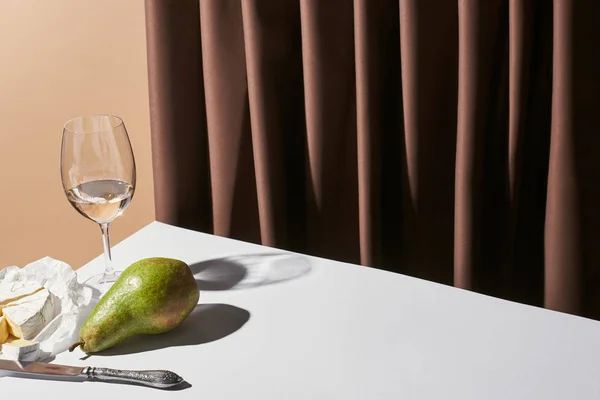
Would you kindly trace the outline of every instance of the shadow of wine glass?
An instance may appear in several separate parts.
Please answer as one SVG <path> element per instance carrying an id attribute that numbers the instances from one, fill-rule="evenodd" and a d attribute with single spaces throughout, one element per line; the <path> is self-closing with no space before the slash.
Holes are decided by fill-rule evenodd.
<path id="1" fill-rule="evenodd" d="M 252 288 L 282 282 L 298 278 L 309 273 L 311 269 L 309 258 L 301 255 L 282 253 L 261 253 L 232 256 L 208 260 L 191 264 L 190 267 L 195 276 L 200 290 L 213 291 Z"/>
<path id="2" fill-rule="evenodd" d="M 200 290 L 214 291 L 227 290 L 231 289 L 242 280 L 246 275 L 246 270 L 242 264 L 226 258 L 213 259 L 192 264 L 190 266 Z"/>
<path id="3" fill-rule="evenodd" d="M 95 304 L 96 303 L 97 303 L 102 296 L 102 292 L 98 289 L 92 286 L 85 283 L 83 283 L 82 286 L 90 288 L 92 294 L 91 295 L 91 302 Z"/>

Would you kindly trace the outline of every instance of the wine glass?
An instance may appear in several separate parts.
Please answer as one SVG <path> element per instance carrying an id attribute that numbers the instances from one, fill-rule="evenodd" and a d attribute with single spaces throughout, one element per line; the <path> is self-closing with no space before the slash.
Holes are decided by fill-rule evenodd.
<path id="1" fill-rule="evenodd" d="M 109 230 L 110 223 L 124 212 L 132 199 L 136 182 L 136 169 L 133 151 L 124 122 L 121 118 L 111 115 L 90 115 L 77 117 L 66 122 L 63 129 L 61 152 L 61 177 L 66 196 L 71 205 L 83 216 L 99 224 L 102 236 L 105 262 L 104 273 L 91 278 L 85 282 L 100 289 L 117 280 L 119 273 L 112 267 Z"/>

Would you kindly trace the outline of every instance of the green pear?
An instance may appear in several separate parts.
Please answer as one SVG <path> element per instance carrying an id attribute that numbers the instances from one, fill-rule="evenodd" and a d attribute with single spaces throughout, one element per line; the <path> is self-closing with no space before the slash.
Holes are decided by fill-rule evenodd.
<path id="1" fill-rule="evenodd" d="M 180 260 L 165 258 L 147 258 L 136 262 L 129 266 L 100 300 L 84 322 L 79 333 L 79 340 L 70 347 L 70 352 L 79 345 L 85 353 L 95 353 L 109 348 L 135 335 L 165 333 L 176 327 L 188 316 L 198 303 L 199 290 L 192 272 L 187 264 Z"/>

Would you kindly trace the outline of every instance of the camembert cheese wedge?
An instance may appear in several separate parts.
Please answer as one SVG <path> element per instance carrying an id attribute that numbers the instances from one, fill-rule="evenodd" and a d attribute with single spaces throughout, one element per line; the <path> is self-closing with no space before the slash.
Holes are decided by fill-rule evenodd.
<path id="1" fill-rule="evenodd" d="M 23 361 L 33 361 L 37 360 L 39 354 L 40 348 L 39 343 L 35 341 L 31 341 L 22 339 L 16 339 L 12 337 L 5 343 L 1 347 L 3 357 L 14 360 Z"/>
<path id="2" fill-rule="evenodd" d="M 51 321 L 54 316 L 54 307 L 50 292 L 44 288 L 43 289 L 27 296 L 11 302 L 3 306 L 2 311 L 7 323 L 9 333 L 16 338 L 28 340 L 32 339 Z"/>
<path id="3" fill-rule="evenodd" d="M 6 319 L 3 315 L 0 315 L 0 348 L 2 344 L 3 343 L 7 341 L 9 335 L 9 331 L 8 326 Z"/>
<path id="4" fill-rule="evenodd" d="M 20 282 L 13 283 L 11 282 L 0 286 L 0 310 L 9 303 L 13 302 L 40 291 L 44 288 L 35 283 L 18 283 Z"/>

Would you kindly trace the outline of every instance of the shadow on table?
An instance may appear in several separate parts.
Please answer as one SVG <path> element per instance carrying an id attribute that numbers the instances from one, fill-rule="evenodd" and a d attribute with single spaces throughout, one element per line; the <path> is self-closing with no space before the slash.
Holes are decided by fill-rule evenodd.
<path id="1" fill-rule="evenodd" d="M 102 296 L 102 292 L 96 288 L 94 287 L 84 283 L 83 286 L 90 288 L 92 294 L 91 297 L 91 302 L 94 306 L 97 303 Z"/>
<path id="2" fill-rule="evenodd" d="M 195 276 L 200 290 L 214 291 L 249 288 L 272 284 L 286 281 L 300 277 L 310 272 L 311 268 L 309 258 L 301 255 L 282 253 L 263 253 L 259 254 L 240 255 L 214 259 L 199 262 L 189 265 Z"/>
<path id="3" fill-rule="evenodd" d="M 247 310 L 230 305 L 217 303 L 215 304 L 199 304 L 192 312 L 178 327 L 167 333 L 156 335 L 140 335 L 125 341 L 111 348 L 99 353 L 93 354 L 93 356 L 109 356 L 139 353 L 163 348 L 202 344 L 216 341 L 234 333 L 242 327 L 250 318 L 250 314 Z"/>

